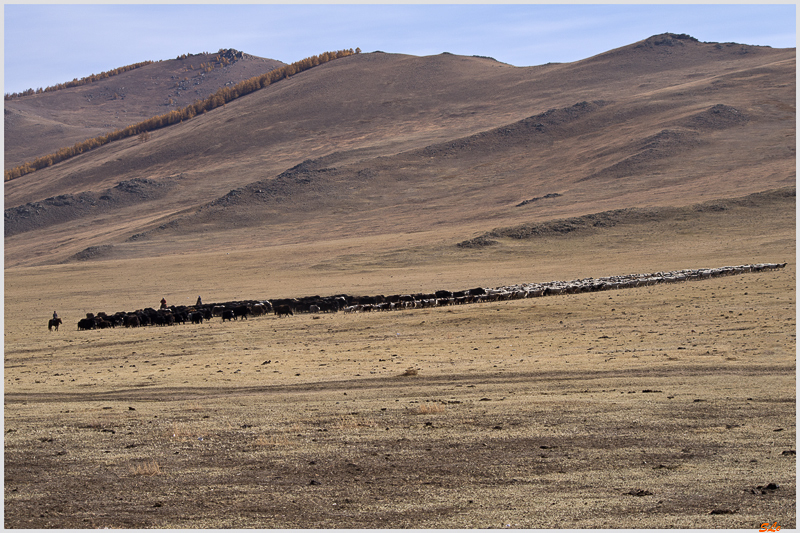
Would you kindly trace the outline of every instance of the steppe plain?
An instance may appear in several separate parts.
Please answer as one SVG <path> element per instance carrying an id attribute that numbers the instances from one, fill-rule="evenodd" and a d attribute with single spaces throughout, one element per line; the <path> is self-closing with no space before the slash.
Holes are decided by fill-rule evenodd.
<path id="1" fill-rule="evenodd" d="M 765 523 L 796 528 L 796 214 L 792 148 L 744 154 L 746 135 L 729 125 L 702 133 L 707 151 L 683 166 L 684 150 L 633 180 L 598 173 L 601 184 L 556 176 L 509 199 L 519 182 L 497 178 L 491 203 L 454 206 L 442 200 L 401 203 L 392 210 L 377 192 L 361 226 L 343 201 L 318 217 L 301 220 L 321 200 L 301 194 L 282 219 L 245 203 L 232 206 L 227 214 L 251 211 L 260 224 L 238 226 L 209 203 L 198 216 L 175 196 L 160 205 L 101 213 L 103 232 L 90 219 L 62 220 L 6 238 L 4 322 L 4 526 L 10 528 L 759 528 Z M 620 290 L 394 312 L 302 314 L 168 327 L 78 331 L 75 323 L 86 314 L 156 307 L 162 295 L 172 304 L 191 305 L 200 294 L 206 302 L 342 294 L 368 295 L 428 292 L 764 262 L 788 262 L 781 270 Z M 103 168 L 125 169 L 131 179 L 141 158 L 124 152 L 160 151 L 159 132 L 146 144 L 129 143 L 74 162 L 6 185 L 6 209 L 38 199 L 34 190 L 69 183 L 63 193 L 79 193 L 76 176 L 104 176 Z M 767 67 L 753 67 L 759 75 L 727 75 L 712 100 L 749 112 L 749 126 L 772 140 L 793 136 L 793 106 L 757 101 L 756 91 L 732 90 L 733 77 L 765 85 Z M 500 236 L 491 247 L 459 247 L 455 244 L 497 228 L 637 206 L 654 209 L 649 217 L 522 239 Z M 460 191 L 484 171 L 516 173 L 514 156 L 493 145 L 456 160 L 425 155 L 445 186 Z M 379 157 L 414 148 L 413 127 L 382 155 L 376 146 L 337 156 L 338 180 L 357 175 L 358 164 L 375 168 L 376 190 L 390 185 Z M 201 182 L 204 191 L 239 187 L 245 199 L 255 195 L 230 168 L 254 161 L 243 157 L 188 171 L 175 187 L 187 187 L 205 173 L 225 176 L 221 183 Z M 281 171 L 305 160 L 304 149 L 322 141 L 304 130 L 297 153 L 281 152 L 271 164 Z M 342 65 L 349 72 L 398 59 L 366 54 Z M 742 165 L 715 178 L 714 169 L 738 157 L 759 168 L 760 182 Z M 522 214 L 514 203 L 553 192 L 565 194 Z M 477 114 L 461 125 L 464 136 L 487 128 L 488 114 Z M 182 161 L 159 160 L 153 175 L 174 176 Z M 421 142 L 433 143 L 444 129 L 447 124 L 420 128 Z M 90 243 L 110 252 L 79 261 L 74 254 Z M 632 183 L 626 204 L 611 205 L 617 193 L 600 193 Z M 54 309 L 65 321 L 57 333 L 45 326 Z M 426 60 L 438 66 L 475 60 L 438 56 Z M 420 156 L 405 152 L 396 159 L 415 169 Z M 477 212 L 448 225 L 444 219 L 467 208 Z M 628 147 L 636 135 L 627 129 L 614 139 Z M 599 130 L 576 136 L 586 144 L 602 137 Z M 633 47 L 608 55 L 629 58 L 643 51 Z M 699 95 L 702 81 L 696 72 L 686 78 Z M 228 122 L 238 111 L 231 103 L 219 114 Z M 511 106 L 493 112 L 512 123 Z M 713 146 L 728 147 L 724 157 L 712 158 Z M 658 173 L 674 167 L 675 183 Z M 300 95 L 304 77 L 291 80 Z M 569 94 L 559 106 L 581 101 Z M 750 193 L 779 190 L 742 201 Z M 575 67 L 602 64 L 606 56 Z M 691 181 L 691 167 L 704 178 Z M 135 230 L 145 237 L 126 241 Z M 140 208 L 141 220 L 127 214 Z"/>
<path id="2" fill-rule="evenodd" d="M 213 287 L 218 295 L 323 294 L 378 294 L 426 288 L 469 288 L 485 280 L 540 281 L 753 262 L 794 257 L 794 212 L 788 207 L 771 213 L 769 240 L 748 236 L 751 217 L 678 238 L 654 239 L 658 225 L 599 236 L 544 239 L 534 245 L 508 244 L 503 251 L 422 253 L 419 265 L 400 265 L 374 250 L 394 250 L 395 242 L 340 242 L 351 253 L 303 269 L 296 266 L 321 251 L 298 246 L 267 257 L 258 252 L 141 262 L 135 270 L 113 262 L 79 268 L 59 267 L 6 280 L 5 369 L 5 527 L 296 527 L 733 528 L 751 529 L 768 522 L 795 527 L 795 352 L 795 268 L 668 285 L 441 308 L 378 313 L 269 316 L 228 323 L 78 332 L 73 325 L 91 303 L 103 301 L 109 312 L 142 298 L 139 288 L 158 281 L 170 285 L 172 298 L 194 300 L 198 285 Z M 56 301 L 66 322 L 58 333 L 48 333 L 43 317 Z M 772 482 L 780 488 L 761 493 Z"/>

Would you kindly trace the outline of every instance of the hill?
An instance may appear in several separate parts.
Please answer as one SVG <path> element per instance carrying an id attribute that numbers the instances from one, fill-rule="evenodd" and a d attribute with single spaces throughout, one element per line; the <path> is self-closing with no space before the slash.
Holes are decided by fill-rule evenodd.
<path id="1" fill-rule="evenodd" d="M 222 87 L 229 86 L 284 65 L 280 61 L 253 56 L 233 49 L 211 53 L 194 54 L 175 59 L 158 61 L 142 67 L 81 86 L 12 99 L 5 102 L 5 170 L 12 168 L 32 159 L 55 152 L 60 148 L 122 128 L 185 106 L 212 94 Z"/>
<path id="2" fill-rule="evenodd" d="M 395 235 L 434 230 L 453 244 L 494 229 L 631 207 L 678 206 L 795 186 L 795 50 L 722 43 L 704 43 L 685 35 L 663 34 L 579 62 L 519 68 L 483 58 L 446 54 L 424 57 L 380 53 L 358 54 L 316 67 L 184 123 L 154 133 L 150 142 L 126 139 L 5 184 L 6 265 L 47 264 L 88 256 L 95 258 L 131 258 L 226 249 L 241 249 L 369 235 Z M 139 80 L 148 73 L 143 68 L 125 74 Z"/>

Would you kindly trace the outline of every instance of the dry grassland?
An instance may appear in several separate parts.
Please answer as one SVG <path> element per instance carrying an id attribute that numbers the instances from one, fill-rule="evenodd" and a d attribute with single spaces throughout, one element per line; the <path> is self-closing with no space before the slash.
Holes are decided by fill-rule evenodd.
<path id="1" fill-rule="evenodd" d="M 677 228 L 674 222 L 615 228 L 591 235 L 512 241 L 478 251 L 451 246 L 466 235 L 414 234 L 389 238 L 363 237 L 312 246 L 294 245 L 238 252 L 5 270 L 5 528 L 70 527 L 469 528 L 758 528 L 764 521 L 796 528 L 795 467 L 796 274 L 793 208 L 762 214 L 771 224 L 761 232 L 750 219 L 716 218 L 709 214 Z M 155 305 L 163 295 L 172 303 L 192 303 L 199 293 L 205 301 L 335 294 L 386 294 L 571 279 L 663 270 L 789 261 L 783 270 L 615 291 L 399 312 L 305 315 L 158 328 L 76 331 L 77 320 L 87 312 L 131 310 Z M 65 320 L 60 332 L 47 332 L 46 323 L 54 307 Z"/>

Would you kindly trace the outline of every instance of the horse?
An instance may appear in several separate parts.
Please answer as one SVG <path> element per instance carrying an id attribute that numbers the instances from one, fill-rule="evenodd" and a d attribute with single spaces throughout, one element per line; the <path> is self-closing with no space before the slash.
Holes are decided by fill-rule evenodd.
<path id="1" fill-rule="evenodd" d="M 48 323 L 48 330 L 51 331 L 55 328 L 55 331 L 58 331 L 59 325 L 62 324 L 62 320 L 59 318 L 53 318 L 55 319 L 50 319 Z"/>

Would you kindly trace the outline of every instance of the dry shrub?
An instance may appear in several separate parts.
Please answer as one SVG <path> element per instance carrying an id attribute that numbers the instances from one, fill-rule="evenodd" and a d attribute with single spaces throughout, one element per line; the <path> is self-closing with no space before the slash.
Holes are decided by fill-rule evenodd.
<path id="1" fill-rule="evenodd" d="M 446 406 L 441 404 L 424 404 L 410 410 L 411 414 L 438 414 L 442 413 L 446 411 Z"/>
<path id="2" fill-rule="evenodd" d="M 418 371 L 417 369 L 413 367 L 409 367 L 403 372 L 402 376 L 414 376 L 418 375 Z"/>
<path id="3" fill-rule="evenodd" d="M 140 475 L 151 476 L 158 475 L 162 474 L 160 467 L 155 460 L 150 460 L 145 462 L 130 466 L 129 468 L 131 475 Z"/>

